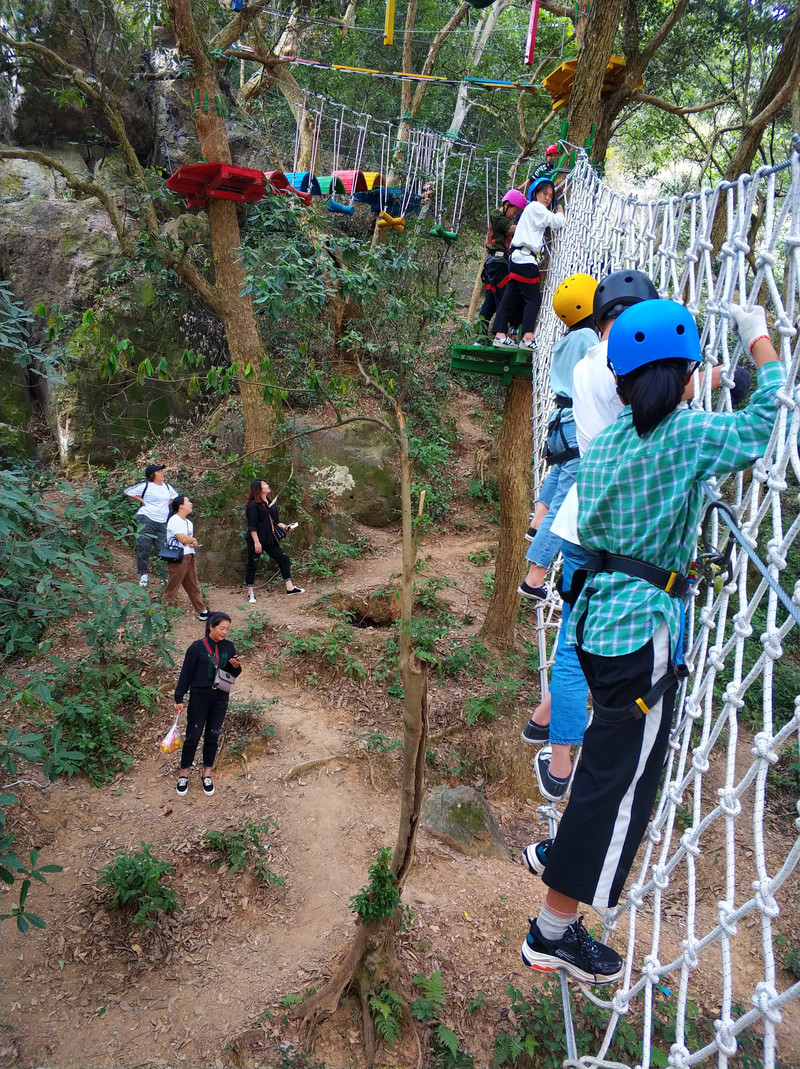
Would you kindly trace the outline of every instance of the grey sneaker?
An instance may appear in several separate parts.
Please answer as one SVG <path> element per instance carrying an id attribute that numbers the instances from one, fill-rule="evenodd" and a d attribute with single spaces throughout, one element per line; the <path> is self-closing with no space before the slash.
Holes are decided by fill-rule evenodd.
<path id="1" fill-rule="evenodd" d="M 612 983 L 623 974 L 623 959 L 607 945 L 595 941 L 583 926 L 581 917 L 568 927 L 560 939 L 550 941 L 542 935 L 535 920 L 530 920 L 530 931 L 521 951 L 523 963 L 539 971 L 552 971 L 564 969 L 572 976 L 587 983 L 598 984 Z"/>
<path id="2" fill-rule="evenodd" d="M 492 347 L 503 348 L 518 348 L 517 343 L 507 336 L 503 338 L 495 337 L 492 343 Z"/>
<path id="3" fill-rule="evenodd" d="M 143 574 L 140 578 L 139 582 L 139 586 L 143 588 L 148 588 L 148 574 Z"/>

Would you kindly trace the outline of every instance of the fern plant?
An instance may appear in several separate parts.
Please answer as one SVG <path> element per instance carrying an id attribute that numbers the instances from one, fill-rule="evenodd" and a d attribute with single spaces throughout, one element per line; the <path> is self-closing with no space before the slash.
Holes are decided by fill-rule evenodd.
<path id="1" fill-rule="evenodd" d="M 402 1038 L 401 1023 L 403 1008 L 403 999 L 399 994 L 389 987 L 385 987 L 380 990 L 369 995 L 369 1006 L 376 1032 L 392 1047 L 397 1039 Z"/>

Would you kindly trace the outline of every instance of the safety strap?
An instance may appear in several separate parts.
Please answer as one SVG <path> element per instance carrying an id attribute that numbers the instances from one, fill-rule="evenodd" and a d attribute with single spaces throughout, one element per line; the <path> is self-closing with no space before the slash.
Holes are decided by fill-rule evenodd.
<path id="1" fill-rule="evenodd" d="M 545 460 L 548 466 L 552 466 L 566 463 L 571 460 L 576 459 L 580 456 L 580 450 L 576 445 L 558 453 L 545 453 Z"/>
<path id="2" fill-rule="evenodd" d="M 210 657 L 217 668 L 219 667 L 219 649 L 217 645 L 216 649 L 216 657 L 212 651 L 208 642 L 204 636 L 203 640 Z"/>
<path id="3" fill-rule="evenodd" d="M 694 581 L 678 572 L 661 568 L 628 556 L 603 552 L 587 563 L 581 570 L 587 573 L 608 572 L 620 572 L 631 577 L 641 579 L 676 598 L 681 599 L 688 593 Z"/>
<path id="4" fill-rule="evenodd" d="M 665 675 L 661 677 L 647 693 L 624 707 L 614 708 L 601 705 L 593 699 L 593 718 L 608 723 L 620 722 L 630 719 L 642 719 L 661 699 L 666 692 L 673 684 L 677 684 L 686 674 L 685 666 L 672 666 Z M 682 674 L 680 668 L 684 669 Z"/>

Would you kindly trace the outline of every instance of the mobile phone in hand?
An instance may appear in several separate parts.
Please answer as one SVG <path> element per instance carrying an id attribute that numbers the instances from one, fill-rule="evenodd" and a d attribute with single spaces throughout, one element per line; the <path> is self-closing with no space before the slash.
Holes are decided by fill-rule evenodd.
<path id="1" fill-rule="evenodd" d="M 288 524 L 287 527 L 287 531 L 290 531 L 295 529 L 299 527 L 299 522 L 293 522 L 295 523 Z"/>

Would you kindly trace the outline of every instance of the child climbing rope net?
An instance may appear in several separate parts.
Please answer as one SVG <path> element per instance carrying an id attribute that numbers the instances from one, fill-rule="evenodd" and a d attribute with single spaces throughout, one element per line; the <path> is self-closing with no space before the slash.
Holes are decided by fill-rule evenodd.
<path id="1" fill-rule="evenodd" d="M 700 580 L 687 604 L 689 676 L 679 690 L 660 796 L 622 899 L 603 916 L 604 928 L 625 959 L 624 971 L 607 1002 L 584 988 L 584 995 L 612 1012 L 598 1049 L 578 1058 L 568 984 L 562 979 L 567 1066 L 602 1067 L 665 1064 L 654 1028 L 664 997 L 672 1003 L 675 1034 L 667 1062 L 677 1069 L 708 1062 L 728 1067 L 747 1029 L 766 1069 L 790 1064 L 795 1055 L 800 982 L 792 982 L 784 948 L 797 947 L 797 871 L 800 860 L 797 748 L 800 731 L 800 697 L 794 663 L 800 634 L 800 584 L 797 580 L 800 519 L 797 488 L 800 482 L 797 319 L 800 302 L 800 158 L 796 150 L 787 164 L 711 189 L 657 202 L 642 202 L 604 186 L 583 155 L 570 178 L 566 227 L 553 252 L 537 335 L 543 357 L 562 330 L 551 309 L 555 285 L 573 272 L 601 275 L 625 267 L 646 271 L 663 297 L 683 303 L 698 324 L 705 364 L 722 367 L 723 390 L 712 395 L 711 376 L 696 382 L 694 408 L 728 411 L 735 367 L 748 359 L 728 324 L 730 304 L 766 305 L 775 347 L 788 373 L 768 447 L 751 472 L 721 477 L 705 483 L 707 510 L 697 554 Z M 543 441 L 550 402 L 548 362 L 540 359 L 534 376 L 534 457 Z M 641 1024 L 641 1052 L 636 1062 L 623 1062 L 614 1041 L 620 1022 L 634 1015 Z M 704 1008 L 712 1024 L 701 1038 L 692 1019 L 692 1003 Z M 550 806 L 545 812 L 555 828 L 561 813 Z"/>

